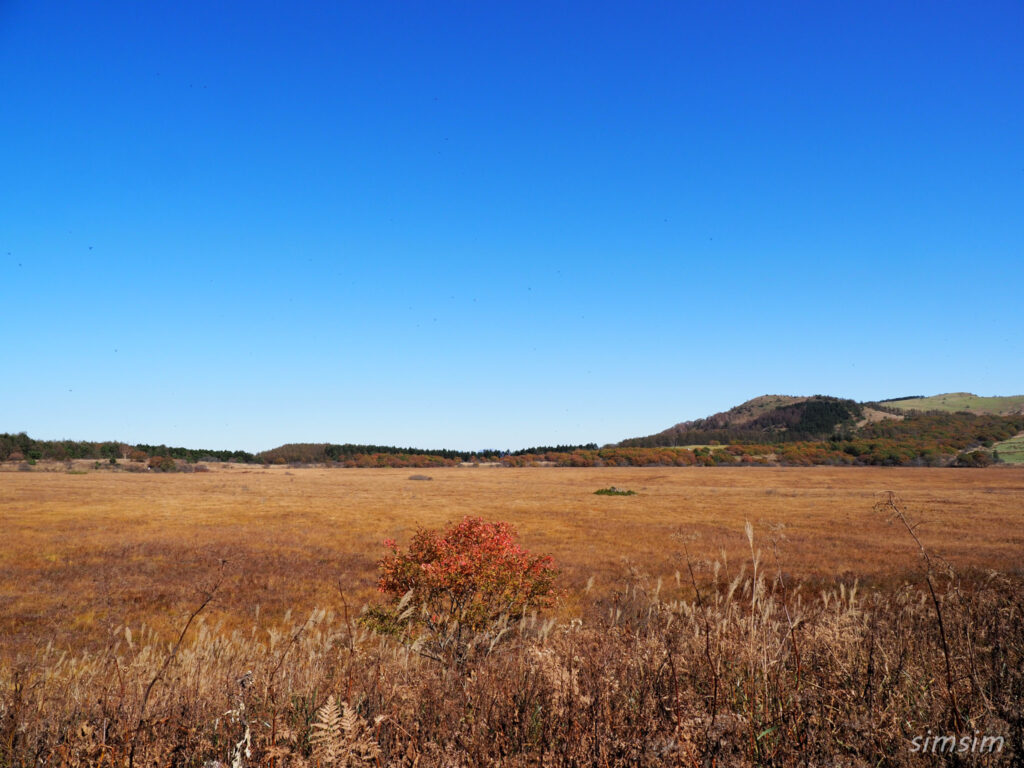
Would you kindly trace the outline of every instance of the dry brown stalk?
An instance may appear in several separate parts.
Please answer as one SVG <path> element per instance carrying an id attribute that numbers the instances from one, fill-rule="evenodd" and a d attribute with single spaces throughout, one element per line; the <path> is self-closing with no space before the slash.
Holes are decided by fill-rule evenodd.
<path id="1" fill-rule="evenodd" d="M 166 656 L 162 664 L 150 680 L 145 690 L 139 710 L 139 718 L 131 738 L 128 760 L 128 768 L 134 768 L 134 764 L 138 737 L 145 723 L 146 708 L 151 694 L 158 681 L 163 677 L 171 662 L 175 659 L 187 633 L 192 624 L 213 599 L 223 582 L 224 568 L 228 562 L 221 560 L 221 572 L 214 584 L 205 593 L 201 602 L 189 616 L 170 652 Z"/>
<path id="2" fill-rule="evenodd" d="M 898 520 L 913 539 L 925 564 L 924 580 L 928 588 L 935 614 L 944 659 L 946 690 L 948 696 L 952 727 L 958 732 L 964 730 L 965 724 L 958 705 L 954 685 L 951 658 L 941 603 L 935 589 L 933 565 L 931 557 L 915 531 L 920 523 L 912 525 L 894 492 L 887 491 L 884 500 L 877 504 L 876 509 L 891 512 L 891 520 Z"/>

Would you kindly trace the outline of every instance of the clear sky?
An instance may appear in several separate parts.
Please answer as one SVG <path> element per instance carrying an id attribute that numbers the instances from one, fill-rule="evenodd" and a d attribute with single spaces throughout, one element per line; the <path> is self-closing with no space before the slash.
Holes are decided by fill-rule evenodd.
<path id="1" fill-rule="evenodd" d="M 1024 5 L 1017 1 L 968 3 L 469 2 L 167 3 L 0 0 L 0 427 L 37 436 L 261 450 L 286 442 L 361 442 L 469 449 L 616 440 L 649 433 L 765 393 L 826 394 L 866 399 L 966 390 L 985 395 L 1024 393 Z"/>

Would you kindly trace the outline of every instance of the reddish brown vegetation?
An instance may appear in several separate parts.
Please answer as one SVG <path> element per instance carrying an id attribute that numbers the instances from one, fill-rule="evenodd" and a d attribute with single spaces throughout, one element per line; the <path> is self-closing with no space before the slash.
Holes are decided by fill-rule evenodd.
<path id="1" fill-rule="evenodd" d="M 486 642 L 490 648 L 506 635 L 510 624 L 521 620 L 528 610 L 549 608 L 555 597 L 553 583 L 557 574 L 550 555 L 531 555 L 516 544 L 514 528 L 505 522 L 487 522 L 469 515 L 445 532 L 420 528 L 405 552 L 390 538 L 383 543 L 391 552 L 379 561 L 378 589 L 391 597 L 387 606 L 376 606 L 362 617 L 363 623 L 378 632 L 401 640 L 431 659 L 462 665 L 475 646 Z"/>
<path id="2" fill-rule="evenodd" d="M 911 741 L 927 732 L 985 735 L 1000 741 L 1000 751 L 966 758 L 987 765 L 1012 765 L 1024 746 L 1024 629 L 1020 621 L 1022 581 L 993 574 L 970 582 L 923 561 L 917 585 L 864 591 L 841 583 L 816 592 L 785 578 L 772 543 L 752 531 L 746 563 L 704 562 L 681 555 L 675 577 L 664 583 L 632 569 L 604 597 L 586 597 L 576 618 L 558 623 L 523 617 L 502 646 L 481 645 L 457 668 L 422 657 L 404 645 L 378 641 L 355 625 L 347 603 L 339 600 L 337 612 L 315 611 L 303 622 L 284 626 L 259 623 L 249 632 L 228 633 L 199 621 L 182 643 L 169 648 L 148 632 L 118 628 L 100 653 L 68 658 L 48 649 L 5 671 L 0 707 L 0 761 L 9 766 L 175 765 L 310 766 L 344 765 L 441 766 L 463 765 L 553 766 L 918 765 Z M 771 566 L 762 562 L 762 545 L 773 551 Z"/>
<path id="3" fill-rule="evenodd" d="M 247 470 L 218 468 L 202 475 L 9 473 L 2 480 L 4 652 L 0 667 L 0 766 L 89 766 L 134 764 L 202 766 L 208 761 L 264 766 L 351 764 L 386 765 L 685 765 L 914 764 L 909 740 L 929 729 L 1001 736 L 1006 747 L 980 764 L 1009 764 L 1021 755 L 1024 643 L 1019 516 L 1023 474 L 1013 470 L 752 469 L 438 470 L 432 483 L 411 483 L 407 471 Z M 471 511 L 514 522 L 531 550 L 553 554 L 563 569 L 564 598 L 549 613 L 512 623 L 500 644 L 473 644 L 461 667 L 424 658 L 407 645 L 375 636 L 357 622 L 359 603 L 371 602 L 380 538 L 409 542 L 415 522 L 433 527 Z M 915 542 L 871 510 L 877 489 L 902 487 L 932 564 L 919 560 Z M 221 557 L 229 560 L 214 599 L 190 626 L 186 623 L 221 570 Z M 596 497 L 593 490 L 608 485 L 635 488 L 636 497 Z M 753 522 L 753 545 L 741 534 L 747 519 Z"/>

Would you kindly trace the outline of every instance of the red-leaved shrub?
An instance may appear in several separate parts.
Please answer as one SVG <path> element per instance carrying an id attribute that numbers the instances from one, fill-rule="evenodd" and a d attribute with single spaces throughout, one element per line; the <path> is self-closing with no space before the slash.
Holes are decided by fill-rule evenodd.
<path id="1" fill-rule="evenodd" d="M 390 603 L 368 610 L 363 622 L 380 632 L 401 638 L 426 656 L 462 664 L 474 647 L 493 647 L 501 638 L 510 622 L 519 621 L 529 610 L 549 607 L 555 596 L 554 583 L 557 573 L 550 556 L 530 554 L 517 545 L 515 529 L 506 522 L 489 523 L 468 515 L 460 523 L 442 532 L 419 528 L 405 552 L 392 539 L 384 542 L 391 552 L 379 561 L 378 589 L 390 597 Z"/>

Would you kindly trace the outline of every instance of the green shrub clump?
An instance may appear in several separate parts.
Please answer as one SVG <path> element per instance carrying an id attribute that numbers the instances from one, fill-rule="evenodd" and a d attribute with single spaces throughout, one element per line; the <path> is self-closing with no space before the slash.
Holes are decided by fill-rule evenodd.
<path id="1" fill-rule="evenodd" d="M 636 492 L 632 490 L 620 489 L 614 486 L 600 489 L 594 492 L 596 495 L 619 496 L 629 496 L 636 495 Z"/>

